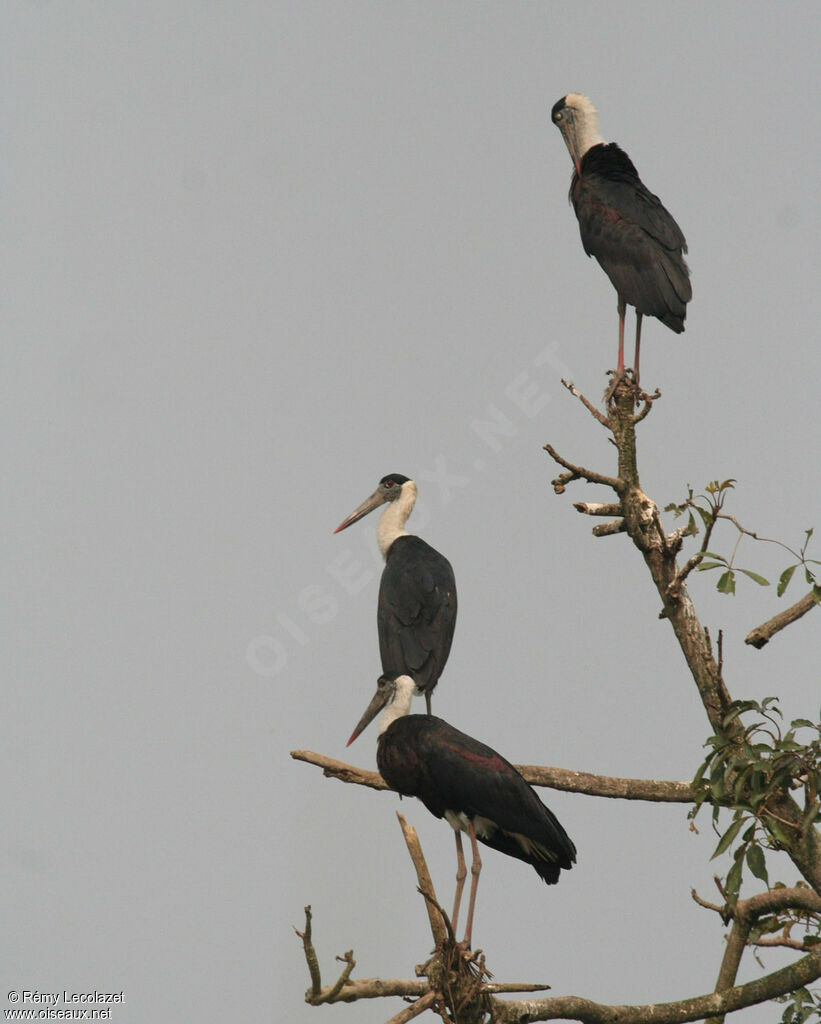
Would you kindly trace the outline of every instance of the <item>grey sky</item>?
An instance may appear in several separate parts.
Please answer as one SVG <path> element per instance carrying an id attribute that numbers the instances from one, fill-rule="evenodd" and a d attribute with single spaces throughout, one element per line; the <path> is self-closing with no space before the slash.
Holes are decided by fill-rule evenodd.
<path id="1" fill-rule="evenodd" d="M 564 373 L 595 399 L 616 356 L 616 296 L 600 268 L 583 254 L 567 192 L 572 166 L 549 109 L 568 90 L 586 91 L 599 108 L 602 135 L 621 143 L 687 234 L 695 292 L 682 337 L 649 320 L 642 349 L 642 382 L 664 393 L 640 435 L 643 488 L 662 505 L 715 477 L 739 479 L 731 508 L 748 527 L 797 545 L 818 518 L 819 256 L 818 6 L 735 3 L 60 3 L 9 1 L 2 6 L 5 278 L 3 373 L 8 680 L 4 687 L 3 993 L 10 989 L 125 991 L 116 1024 L 193 1020 L 382 1022 L 400 1008 L 397 1002 L 313 1010 L 301 1002 L 309 980 L 293 930 L 309 902 L 325 980 L 334 978 L 334 956 L 353 947 L 359 976 L 411 976 L 431 942 L 394 813 L 399 799 L 339 785 L 287 756 L 301 746 L 374 767 L 375 728 L 344 749 L 377 679 L 375 516 L 334 538 L 331 531 L 388 471 L 416 478 L 421 504 L 410 523 L 454 563 L 461 617 L 433 710 L 511 758 L 620 775 L 688 779 L 701 759 L 708 724 L 640 560 L 622 537 L 595 541 L 571 501 L 601 494 L 590 488 L 555 498 L 544 443 L 606 472 L 615 465 L 603 432 L 559 386 Z M 555 991 L 620 1003 L 673 999 L 711 990 L 723 947 L 721 927 L 688 896 L 713 893 L 709 816 L 690 834 L 684 811 L 541 792 L 579 847 L 578 866 L 550 890 L 526 866 L 487 851 L 473 932 L 498 980 L 544 980 Z M 725 630 L 726 678 L 735 697 L 780 694 L 786 718 L 818 712 L 818 613 L 758 653 L 742 645 L 747 630 L 781 608 L 773 591 L 742 581 L 735 601 L 717 595 L 707 573 L 691 589 L 710 631 Z M 439 895 L 450 903 L 455 867 L 451 831 L 412 800 L 402 809 L 419 831 Z M 738 563 L 774 577 L 787 562 L 776 549 L 744 541 Z M 752 1024 L 774 1019 L 769 1007 L 745 1015 Z M 735 538 L 728 530 L 714 544 L 729 553 Z"/>

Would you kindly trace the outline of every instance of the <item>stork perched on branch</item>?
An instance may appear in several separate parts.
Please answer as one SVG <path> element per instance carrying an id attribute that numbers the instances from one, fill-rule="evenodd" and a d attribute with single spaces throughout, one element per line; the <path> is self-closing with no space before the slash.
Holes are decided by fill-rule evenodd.
<path id="1" fill-rule="evenodd" d="M 583 247 L 588 256 L 594 256 L 607 274 L 618 294 L 619 348 L 616 380 L 624 377 L 624 324 L 627 303 L 636 308 L 636 333 L 634 379 L 638 384 L 642 318 L 646 315 L 656 317 L 677 334 L 683 332 L 687 304 L 693 295 L 684 255 L 687 251 L 686 240 L 679 226 L 657 197 L 645 187 L 628 155 L 615 143 L 606 143 L 599 133 L 597 112 L 588 96 L 570 92 L 552 107 L 552 121 L 560 130 L 575 166 L 569 194 L 578 219 Z"/>
<path id="2" fill-rule="evenodd" d="M 463 831 L 469 835 L 472 851 L 472 880 L 464 944 L 470 949 L 476 892 L 482 863 L 476 840 L 531 865 L 547 884 L 557 883 L 561 869 L 570 870 L 576 858 L 576 848 L 555 816 L 542 802 L 511 763 L 487 745 L 463 733 L 438 717 L 408 714 L 415 686 L 409 675 L 385 674 L 378 680 L 377 691 L 348 741 L 349 746 L 381 710 L 376 764 L 388 785 L 402 795 L 418 797 L 436 818 L 445 818 L 454 829 L 457 849 L 457 882 L 451 926 L 456 930 L 462 891 L 467 872 L 461 837 Z"/>
<path id="3" fill-rule="evenodd" d="M 381 577 L 377 617 L 380 653 L 384 672 L 410 675 L 414 679 L 418 693 L 425 695 L 427 714 L 431 714 L 431 695 L 447 662 L 455 628 L 457 605 L 455 578 L 450 562 L 422 539 L 407 532 L 404 526 L 416 502 L 417 488 L 414 481 L 400 474 L 390 474 L 383 477 L 375 491 L 336 528 L 335 533 L 345 529 L 379 506 L 387 504 L 377 526 L 378 543 L 386 564 Z"/>

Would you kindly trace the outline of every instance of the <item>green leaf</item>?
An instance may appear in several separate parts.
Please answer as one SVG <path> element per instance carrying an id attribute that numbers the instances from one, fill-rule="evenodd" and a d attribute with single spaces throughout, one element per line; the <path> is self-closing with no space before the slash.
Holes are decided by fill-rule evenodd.
<path id="1" fill-rule="evenodd" d="M 697 505 L 694 505 L 695 509 L 700 516 L 706 530 L 708 528 L 713 524 L 714 520 L 713 514 Z"/>
<path id="2" fill-rule="evenodd" d="M 742 569 L 737 570 L 741 572 L 761 586 L 769 586 L 770 584 L 768 580 L 762 576 L 750 570 Z"/>
<path id="3" fill-rule="evenodd" d="M 792 721 L 790 725 L 794 728 L 799 728 L 803 727 L 816 728 L 815 724 L 808 719 L 800 718 Z"/>
<path id="4" fill-rule="evenodd" d="M 719 579 L 717 585 L 717 589 L 720 593 L 729 594 L 735 594 L 735 578 L 733 570 L 727 570 Z"/>
<path id="5" fill-rule="evenodd" d="M 815 578 L 813 574 L 809 568 L 805 566 L 805 578 L 808 585 L 813 586 L 815 582 Z"/>
<path id="6" fill-rule="evenodd" d="M 714 859 L 726 850 L 735 838 L 743 825 L 745 821 L 745 817 L 738 817 L 730 825 L 721 838 L 711 858 Z"/>
<path id="7" fill-rule="evenodd" d="M 742 859 L 736 859 L 729 871 L 726 878 L 725 891 L 730 899 L 735 900 L 738 896 L 742 875 Z"/>
<path id="8" fill-rule="evenodd" d="M 702 571 L 709 570 L 715 568 L 722 567 L 727 563 L 723 562 L 705 562 L 703 561 L 697 565 L 697 571 Z"/>
<path id="9" fill-rule="evenodd" d="M 784 829 L 779 822 L 775 819 L 768 817 L 766 821 L 767 828 L 779 844 L 786 848 L 789 848 L 791 840 Z"/>
<path id="10" fill-rule="evenodd" d="M 809 528 L 809 529 L 805 531 L 806 537 L 806 541 L 809 541 L 812 536 L 814 532 L 814 528 Z"/>
<path id="11" fill-rule="evenodd" d="M 768 884 L 768 878 L 764 853 L 761 847 L 757 844 L 752 844 L 747 848 L 746 859 L 747 863 L 753 875 Z"/>
<path id="12" fill-rule="evenodd" d="M 787 588 L 794 573 L 797 567 L 797 564 L 790 566 L 781 573 L 777 589 L 777 596 L 782 596 Z"/>

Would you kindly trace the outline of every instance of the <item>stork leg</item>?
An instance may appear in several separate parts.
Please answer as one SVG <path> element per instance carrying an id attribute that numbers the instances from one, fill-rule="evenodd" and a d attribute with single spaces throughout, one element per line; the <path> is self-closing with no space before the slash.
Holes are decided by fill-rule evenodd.
<path id="1" fill-rule="evenodd" d="M 428 716 L 432 715 L 431 706 L 431 693 L 430 689 L 425 691 L 426 711 Z"/>
<path id="2" fill-rule="evenodd" d="M 634 373 L 634 382 L 637 386 L 639 382 L 639 363 L 640 351 L 641 333 L 643 314 L 637 311 L 636 316 L 636 335 L 635 350 Z"/>
<path id="3" fill-rule="evenodd" d="M 454 934 L 456 931 L 462 893 L 467 872 L 462 843 L 461 830 L 458 829 L 454 831 L 457 853 L 457 862 L 456 887 L 453 911 L 451 919 L 451 923 Z"/>
<path id="4" fill-rule="evenodd" d="M 473 822 L 468 820 L 468 830 L 471 843 L 473 856 L 471 870 L 472 879 L 466 929 L 463 943 L 469 950 L 471 947 L 471 941 L 475 900 L 482 863 L 479 851 Z"/>
<path id="5" fill-rule="evenodd" d="M 624 335 L 626 304 L 624 298 L 619 294 L 618 299 L 619 329 L 619 339 L 618 364 L 616 374 L 616 379 L 621 379 L 624 374 Z"/>

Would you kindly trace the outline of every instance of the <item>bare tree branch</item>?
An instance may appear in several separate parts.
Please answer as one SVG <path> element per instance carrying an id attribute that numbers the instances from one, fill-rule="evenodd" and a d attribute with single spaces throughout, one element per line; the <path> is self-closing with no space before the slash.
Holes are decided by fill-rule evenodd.
<path id="1" fill-rule="evenodd" d="M 793 964 L 763 977 L 720 993 L 713 993 L 669 1003 L 638 1005 L 606 1005 L 576 996 L 555 997 L 539 1000 L 505 1001 L 494 999 L 495 1020 L 502 1024 L 529 1024 L 533 1022 L 559 1019 L 583 1021 L 587 1024 L 679 1024 L 733 1011 L 777 997 L 809 984 L 821 977 L 821 948 L 816 947 L 812 952 Z"/>
<path id="2" fill-rule="evenodd" d="M 572 382 L 562 378 L 561 382 L 564 387 L 579 400 L 595 419 L 607 429 L 611 429 L 611 425 L 609 419 L 596 408 L 575 386 Z"/>
<path id="3" fill-rule="evenodd" d="M 759 649 L 766 645 L 772 638 L 776 634 L 792 623 L 806 614 L 809 610 L 817 605 L 813 591 L 811 591 L 794 604 L 751 631 L 745 639 L 745 643 Z"/>
<path id="4" fill-rule="evenodd" d="M 594 516 L 616 516 L 620 515 L 622 510 L 620 503 L 606 503 L 574 502 L 574 508 L 581 513 Z"/>
<path id="5" fill-rule="evenodd" d="M 429 986 L 426 980 L 368 978 L 347 981 L 333 999 L 328 997 L 335 986 L 327 986 L 321 990 L 316 999 L 311 998 L 310 989 L 306 996 L 306 1002 L 316 1005 L 323 1003 L 352 1002 L 362 999 L 371 999 L 389 997 L 420 997 L 429 992 Z"/>
<path id="6" fill-rule="evenodd" d="M 446 930 L 442 914 L 439 910 L 431 877 L 415 829 L 408 825 L 404 817 L 397 811 L 397 817 L 412 861 L 416 871 L 420 894 L 424 896 L 435 947 L 439 948 L 446 942 Z"/>
<path id="7" fill-rule="evenodd" d="M 552 481 L 553 486 L 556 493 L 563 493 L 566 484 L 574 480 L 583 479 L 589 482 L 600 484 L 610 487 L 619 495 L 624 487 L 623 481 L 573 464 L 561 457 L 551 445 L 547 444 L 543 447 L 558 464 L 562 466 L 568 471 Z"/>
<path id="8" fill-rule="evenodd" d="M 423 996 L 411 1005 L 389 1019 L 385 1024 L 405 1024 L 428 1009 L 435 1001 L 437 997 L 436 992 L 430 991 Z"/>
<path id="9" fill-rule="evenodd" d="M 626 528 L 625 523 L 623 519 L 619 519 L 602 524 L 596 526 L 592 528 L 592 534 L 597 537 L 613 535 L 625 532 Z"/>
<path id="10" fill-rule="evenodd" d="M 684 781 L 666 781 L 610 777 L 549 766 L 527 765 L 516 765 L 517 769 L 529 784 L 561 791 L 579 793 L 599 797 L 658 802 L 691 803 L 695 799 L 691 783 Z M 325 776 L 336 778 L 343 782 L 360 785 L 379 790 L 389 789 L 379 773 L 362 769 L 314 752 L 294 749 L 291 753 L 292 758 L 321 767 Z"/>

